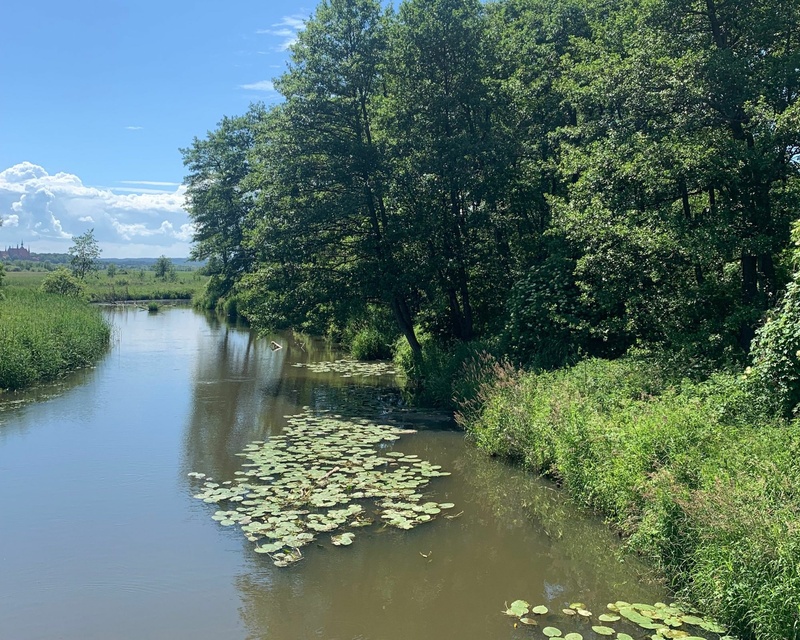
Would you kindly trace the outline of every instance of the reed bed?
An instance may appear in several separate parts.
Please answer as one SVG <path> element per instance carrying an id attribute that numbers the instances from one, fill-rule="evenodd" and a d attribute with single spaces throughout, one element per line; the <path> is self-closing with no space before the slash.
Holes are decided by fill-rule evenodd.
<path id="1" fill-rule="evenodd" d="M 0 301 L 0 390 L 16 390 L 40 381 L 55 379 L 70 371 L 92 364 L 106 352 L 111 337 L 111 328 L 101 315 L 100 310 L 91 306 L 84 300 L 51 294 L 46 294 L 29 288 L 4 287 L 4 299 Z"/>

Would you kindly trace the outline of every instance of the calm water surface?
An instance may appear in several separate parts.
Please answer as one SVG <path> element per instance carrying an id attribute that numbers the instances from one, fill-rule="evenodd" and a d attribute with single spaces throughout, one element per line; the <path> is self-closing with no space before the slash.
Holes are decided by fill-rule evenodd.
<path id="1" fill-rule="evenodd" d="M 388 379 L 343 378 L 333 373 L 316 374 L 291 364 L 336 359 L 341 355 L 320 344 L 302 346 L 288 335 L 273 336 L 284 348 L 276 352 L 246 329 L 231 327 L 184 308 L 156 314 L 117 308 L 107 312 L 116 329 L 113 350 L 95 369 L 81 372 L 58 384 L 0 399 L 0 639 L 285 639 L 306 638 L 390 640 L 539 638 L 542 632 L 518 628 L 500 612 L 505 602 L 520 598 L 559 609 L 578 599 L 599 611 L 611 600 L 654 601 L 666 596 L 634 558 L 621 556 L 617 539 L 597 520 L 577 512 L 550 486 L 468 447 L 462 433 L 443 427 L 442 416 L 406 415 Z M 287 416 L 304 406 L 353 412 L 382 420 L 406 421 L 421 430 L 398 441 L 396 450 L 415 453 L 454 473 L 428 486 L 433 500 L 454 502 L 463 515 L 452 520 L 442 518 L 411 531 L 360 529 L 351 548 L 334 548 L 323 538 L 304 550 L 304 561 L 279 570 L 234 528 L 223 528 L 210 518 L 217 507 L 192 498 L 195 488 L 186 473 L 199 470 L 219 480 L 232 479 L 243 459 L 235 455 L 249 442 L 281 432 Z"/>

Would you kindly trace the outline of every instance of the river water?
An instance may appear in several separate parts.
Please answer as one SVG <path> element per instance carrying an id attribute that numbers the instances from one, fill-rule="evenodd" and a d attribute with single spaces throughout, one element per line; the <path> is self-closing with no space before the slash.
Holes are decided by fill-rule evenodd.
<path id="1" fill-rule="evenodd" d="M 622 554 L 618 540 L 596 519 L 575 509 L 559 491 L 513 467 L 478 453 L 440 416 L 404 411 L 389 378 L 345 378 L 335 372 L 316 373 L 292 364 L 340 359 L 341 354 L 320 343 L 301 344 L 285 333 L 265 339 L 188 309 L 174 308 L 152 315 L 134 308 L 111 308 L 106 312 L 115 328 L 113 348 L 97 367 L 27 392 L 0 397 L 0 636 L 4 640 L 251 639 L 489 639 L 544 637 L 535 628 L 516 627 L 502 612 L 505 603 L 519 598 L 558 610 L 578 600 L 597 610 L 616 600 L 652 602 L 666 596 L 636 559 Z M 192 497 L 198 486 L 186 474 L 197 470 L 220 480 L 232 479 L 244 460 L 236 455 L 249 443 L 281 432 L 287 416 L 307 407 L 353 412 L 418 428 L 395 444 L 397 451 L 415 453 L 453 473 L 450 477 L 434 478 L 426 490 L 434 500 L 456 503 L 457 519 L 439 518 L 410 531 L 362 528 L 352 546 L 310 545 L 302 562 L 278 569 L 233 527 L 223 528 L 210 517 L 217 508 Z M 272 352 L 270 338 L 285 346 Z"/>

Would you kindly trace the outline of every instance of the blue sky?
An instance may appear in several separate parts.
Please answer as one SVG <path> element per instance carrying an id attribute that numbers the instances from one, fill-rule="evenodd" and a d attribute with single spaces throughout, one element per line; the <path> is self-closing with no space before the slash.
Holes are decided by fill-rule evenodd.
<path id="1" fill-rule="evenodd" d="M 278 98 L 269 81 L 286 69 L 287 46 L 315 7 L 315 0 L 302 5 L 283 0 L 231 2 L 126 0 L 55 2 L 3 2 L 0 13 L 3 34 L 0 40 L 0 158 L 0 248 L 23 241 L 35 251 L 66 251 L 73 237 L 94 226 L 104 257 L 188 255 L 191 227 L 182 206 L 183 165 L 179 149 L 214 128 L 223 115 L 242 115 L 253 101 L 275 102 Z"/>

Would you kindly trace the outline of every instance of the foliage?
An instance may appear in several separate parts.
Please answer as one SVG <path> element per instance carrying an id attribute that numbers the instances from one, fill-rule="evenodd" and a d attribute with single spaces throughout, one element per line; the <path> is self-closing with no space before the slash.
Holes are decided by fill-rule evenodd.
<path id="1" fill-rule="evenodd" d="M 89 274 L 99 269 L 97 261 L 101 252 L 97 241 L 94 236 L 93 229 L 89 229 L 84 233 L 79 236 L 73 237 L 73 245 L 68 251 L 71 257 L 70 263 L 73 273 L 82 280 Z"/>
<path id="2" fill-rule="evenodd" d="M 747 372 L 749 386 L 756 402 L 765 402 L 768 408 L 778 414 L 788 417 L 796 414 L 800 399 L 800 270 L 797 270 L 789 284 L 781 302 L 757 333 L 752 352 L 753 365 Z M 800 223 L 795 223 L 794 232 L 795 248 L 793 254 L 795 266 L 800 267 Z"/>
<path id="3" fill-rule="evenodd" d="M 746 389 L 736 377 L 719 375 L 705 383 L 670 385 L 662 372 L 639 360 L 587 360 L 566 371 L 498 377 L 482 388 L 483 408 L 460 417 L 470 436 L 486 451 L 521 461 L 531 469 L 556 479 L 581 503 L 600 512 L 628 538 L 630 545 L 658 562 L 678 592 L 746 638 L 795 638 L 798 634 L 796 611 L 800 603 L 796 568 L 800 555 L 795 528 L 800 506 L 800 423 L 770 420 L 753 405 Z"/>
<path id="4" fill-rule="evenodd" d="M 92 364 L 106 352 L 112 331 L 98 309 L 75 297 L 43 293 L 35 290 L 8 287 L 7 298 L 0 306 L 0 389 L 20 389 L 38 381 L 54 379 L 72 370 Z"/>
<path id="5" fill-rule="evenodd" d="M 164 255 L 161 255 L 156 261 L 154 268 L 155 277 L 164 280 L 164 281 L 169 280 L 174 282 L 177 278 L 175 267 L 171 260 Z"/>
<path id="6" fill-rule="evenodd" d="M 40 287 L 42 292 L 62 295 L 66 296 L 79 297 L 83 296 L 85 288 L 84 284 L 75 277 L 67 269 L 61 268 L 50 273 L 43 279 Z"/>
<path id="7" fill-rule="evenodd" d="M 114 278 L 117 274 L 117 270 L 118 272 L 117 266 L 112 263 L 107 266 L 106 271 L 106 275 L 110 278 Z"/>

